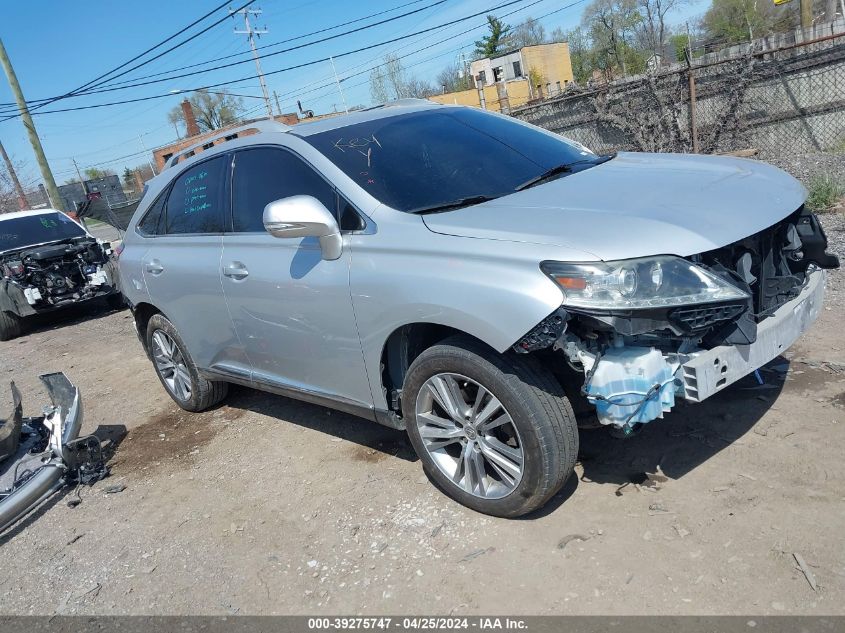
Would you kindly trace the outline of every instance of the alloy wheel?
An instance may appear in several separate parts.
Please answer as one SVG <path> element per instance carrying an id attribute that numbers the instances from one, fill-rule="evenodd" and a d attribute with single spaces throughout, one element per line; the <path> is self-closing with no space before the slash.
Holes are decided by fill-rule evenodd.
<path id="1" fill-rule="evenodd" d="M 511 493 L 521 481 L 524 463 L 523 446 L 512 418 L 500 401 L 487 389 L 477 381 L 456 373 L 438 373 L 427 380 L 420 389 L 415 406 L 417 428 L 425 448 L 438 468 L 456 485 L 475 496 L 488 499 L 501 498 Z"/>
<path id="2" fill-rule="evenodd" d="M 152 336 L 153 357 L 157 370 L 171 394 L 181 401 L 188 401 L 191 397 L 191 379 L 183 353 L 175 342 L 168 334 L 161 330 L 156 330 Z"/>

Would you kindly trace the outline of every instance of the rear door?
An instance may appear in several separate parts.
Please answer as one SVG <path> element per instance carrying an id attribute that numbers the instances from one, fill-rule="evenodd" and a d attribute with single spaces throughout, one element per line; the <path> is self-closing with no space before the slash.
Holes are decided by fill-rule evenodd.
<path id="1" fill-rule="evenodd" d="M 340 259 L 323 261 L 317 238 L 278 239 L 268 234 L 263 227 L 263 209 L 269 202 L 294 195 L 312 195 L 336 214 L 337 194 L 329 183 L 298 155 L 280 146 L 260 146 L 234 151 L 232 183 L 232 230 L 223 236 L 222 277 L 223 289 L 236 331 L 252 364 L 254 379 L 277 386 L 302 390 L 370 408 L 372 400 L 350 296 L 349 281 L 350 251 L 346 247 Z"/>
<path id="2" fill-rule="evenodd" d="M 146 240 L 148 247 L 141 261 L 144 279 L 152 302 L 174 324 L 195 362 L 200 368 L 223 369 L 228 373 L 248 377 L 249 369 L 235 335 L 222 292 L 220 277 L 220 262 L 224 219 L 228 214 L 227 178 L 229 154 L 221 154 L 188 167 L 178 176 L 165 194 L 159 235 Z"/>

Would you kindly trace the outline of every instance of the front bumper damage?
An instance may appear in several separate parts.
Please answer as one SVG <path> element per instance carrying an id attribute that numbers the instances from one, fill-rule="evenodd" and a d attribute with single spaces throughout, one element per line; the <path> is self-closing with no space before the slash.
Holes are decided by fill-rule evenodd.
<path id="1" fill-rule="evenodd" d="M 806 283 L 798 296 L 780 306 L 773 314 L 758 324 L 756 340 L 748 345 L 721 345 L 707 349 L 692 348 L 675 352 L 661 351 L 655 348 L 626 343 L 622 337 L 616 338 L 617 344 L 602 352 L 592 353 L 569 342 L 567 354 L 578 362 L 585 375 L 585 383 L 581 393 L 595 406 L 600 423 L 626 429 L 660 418 L 674 407 L 676 398 L 700 402 L 725 388 L 774 359 L 792 345 L 817 319 L 823 302 L 826 274 L 823 269 L 808 271 Z"/>
<path id="2" fill-rule="evenodd" d="M 816 320 L 823 304 L 826 275 L 825 271 L 818 269 L 808 275 L 807 284 L 799 295 L 779 308 L 773 315 L 760 323 L 757 328 L 757 339 L 753 344 L 742 346 L 721 346 L 689 355 L 680 366 L 675 375 L 679 394 L 688 401 L 699 402 L 709 397 L 769 362 L 791 346 Z"/>
<path id="3" fill-rule="evenodd" d="M 11 417 L 0 421 L 0 458 L 4 479 L 9 478 L 8 485 L 0 485 L 0 532 L 11 526 L 65 485 L 76 482 L 92 483 L 106 476 L 109 470 L 104 464 L 100 442 L 95 436 L 79 437 L 83 415 L 80 392 L 62 372 L 40 376 L 53 404 L 45 407 L 43 417 L 24 418 L 22 402 L 15 384 L 11 384 L 13 407 Z"/>

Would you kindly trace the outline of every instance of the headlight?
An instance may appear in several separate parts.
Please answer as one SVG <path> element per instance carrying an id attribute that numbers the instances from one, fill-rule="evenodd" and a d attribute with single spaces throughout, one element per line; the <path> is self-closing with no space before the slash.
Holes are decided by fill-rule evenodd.
<path id="1" fill-rule="evenodd" d="M 642 309 L 748 299 L 747 293 L 721 278 L 683 259 L 670 256 L 656 257 L 608 262 L 584 263 L 543 262 L 540 268 L 560 286 L 564 294 L 564 305 L 589 309 Z"/>

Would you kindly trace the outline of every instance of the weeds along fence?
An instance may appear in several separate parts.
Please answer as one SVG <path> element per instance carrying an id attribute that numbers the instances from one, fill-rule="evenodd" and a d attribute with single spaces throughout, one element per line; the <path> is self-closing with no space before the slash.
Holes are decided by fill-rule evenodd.
<path id="1" fill-rule="evenodd" d="M 711 55 L 693 61 L 691 66 L 660 71 L 590 88 L 570 88 L 562 96 L 511 110 L 512 115 L 566 136 L 602 153 L 623 150 L 658 152 L 692 152 L 711 153 L 756 149 L 760 157 L 773 159 L 789 154 L 829 151 L 845 152 L 845 32 L 767 49 L 758 42 L 747 46 L 735 56 L 719 59 Z"/>

